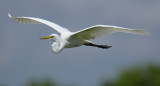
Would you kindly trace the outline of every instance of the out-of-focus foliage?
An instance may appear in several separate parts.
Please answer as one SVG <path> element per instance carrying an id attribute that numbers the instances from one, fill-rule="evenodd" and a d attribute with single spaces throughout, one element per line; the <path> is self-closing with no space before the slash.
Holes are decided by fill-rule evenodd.
<path id="1" fill-rule="evenodd" d="M 107 80 L 100 85 L 103 86 L 160 86 L 160 67 L 156 65 L 150 65 L 146 67 L 139 67 L 128 70 L 126 70 L 122 72 L 117 80 L 109 82 L 108 80 Z"/>
<path id="2" fill-rule="evenodd" d="M 128 69 L 130 70 L 125 70 L 120 73 L 119 77 L 114 81 L 106 80 L 99 85 L 100 86 L 160 86 L 160 66 L 154 65 L 150 65 L 143 67 L 137 67 Z M 32 79 L 24 85 L 21 86 L 61 86 L 50 79 L 48 78 L 45 79 L 39 80 L 34 80 Z M 76 85 L 64 85 L 63 83 L 63 86 L 78 86 Z M 9 85 L 5 85 L 0 83 L 0 86 L 7 86 Z M 60 84 L 62 84 L 61 82 Z"/>
<path id="3" fill-rule="evenodd" d="M 59 86 L 57 84 L 49 79 L 44 79 L 46 80 L 42 80 L 38 81 L 32 80 L 29 82 L 28 82 L 26 86 Z"/>

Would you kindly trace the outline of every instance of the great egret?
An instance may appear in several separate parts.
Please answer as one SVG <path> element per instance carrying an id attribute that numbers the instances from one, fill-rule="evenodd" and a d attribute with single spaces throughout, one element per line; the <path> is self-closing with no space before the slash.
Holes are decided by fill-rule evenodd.
<path id="1" fill-rule="evenodd" d="M 35 24 L 44 24 L 49 26 L 57 31 L 62 35 L 60 36 L 59 36 L 56 34 L 52 34 L 48 36 L 39 39 L 49 39 L 53 41 L 52 47 L 52 51 L 57 54 L 58 53 L 60 53 L 64 48 L 68 48 L 77 47 L 82 45 L 91 46 L 97 47 L 105 49 L 111 48 L 111 46 L 105 45 L 98 45 L 91 42 L 90 40 L 98 38 L 104 35 L 105 35 L 116 32 L 120 32 L 136 34 L 141 35 L 146 35 L 149 33 L 147 32 L 142 30 L 138 30 L 126 28 L 114 26 L 104 25 L 97 25 L 81 30 L 76 32 L 72 32 L 67 29 L 60 26 L 54 23 L 43 19 L 31 17 L 12 17 L 9 13 L 8 15 L 9 17 L 14 19 L 16 21 L 20 23 Z"/>

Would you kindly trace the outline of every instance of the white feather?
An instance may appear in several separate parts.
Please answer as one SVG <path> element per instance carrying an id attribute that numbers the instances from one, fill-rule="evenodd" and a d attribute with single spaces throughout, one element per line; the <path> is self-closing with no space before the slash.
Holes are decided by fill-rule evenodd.
<path id="1" fill-rule="evenodd" d="M 31 17 L 12 17 L 8 12 L 8 16 L 11 18 L 12 18 L 19 23 L 33 24 L 44 24 L 51 27 L 57 31 L 62 34 L 69 33 L 71 32 L 69 30 L 58 25 L 54 23 L 43 19 Z"/>
<path id="2" fill-rule="evenodd" d="M 103 25 L 96 25 L 91 27 L 90 27 L 80 31 L 75 32 L 72 36 L 75 36 L 81 39 L 88 40 L 95 39 L 104 35 L 106 35 L 116 32 L 121 32 L 134 34 L 143 35 L 148 35 L 148 32 L 147 32 L 143 30 L 132 29 L 120 27 L 115 26 Z"/>

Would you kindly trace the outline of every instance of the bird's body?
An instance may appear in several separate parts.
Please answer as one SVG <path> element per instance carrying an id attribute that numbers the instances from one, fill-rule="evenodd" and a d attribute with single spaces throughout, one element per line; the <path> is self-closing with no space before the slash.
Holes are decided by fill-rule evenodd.
<path id="1" fill-rule="evenodd" d="M 149 33 L 142 30 L 138 30 L 125 28 L 121 27 L 105 25 L 97 25 L 84 29 L 80 31 L 75 32 L 71 32 L 67 29 L 60 26 L 52 22 L 38 18 L 30 17 L 12 17 L 9 13 L 8 15 L 9 17 L 14 19 L 16 21 L 20 23 L 35 24 L 45 24 L 49 26 L 59 32 L 62 35 L 58 36 L 57 34 L 52 34 L 49 36 L 41 38 L 42 39 L 51 39 L 53 42 L 52 47 L 52 51 L 55 53 L 59 53 L 65 48 L 69 48 L 78 47 L 82 45 L 98 47 L 100 48 L 107 49 L 111 47 L 112 46 L 104 45 L 99 45 L 95 44 L 90 41 L 91 40 L 101 37 L 101 36 L 116 32 L 122 32 L 136 34 L 142 35 L 146 35 Z"/>

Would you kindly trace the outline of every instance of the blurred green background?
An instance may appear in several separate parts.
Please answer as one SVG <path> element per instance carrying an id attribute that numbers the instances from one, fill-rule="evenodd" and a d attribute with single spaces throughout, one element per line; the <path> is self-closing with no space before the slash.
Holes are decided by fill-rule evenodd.
<path id="1" fill-rule="evenodd" d="M 103 86 L 160 86 L 160 67 L 159 65 L 155 65 L 151 64 L 149 65 L 148 65 L 141 67 L 136 67 L 130 68 L 126 70 L 123 70 L 117 78 L 116 80 L 110 81 L 107 80 L 100 85 Z"/>
<path id="2" fill-rule="evenodd" d="M 144 66 L 139 65 L 139 67 L 137 64 L 136 68 L 134 65 L 134 67 L 126 68 L 125 69 L 120 71 L 118 76 L 114 77 L 114 79 L 111 79 L 106 77 L 106 79 L 101 80 L 97 86 L 160 86 L 160 65 L 150 64 L 146 64 L 148 65 L 142 65 Z M 33 78 L 29 80 L 24 83 L 25 84 L 20 86 L 79 86 L 78 84 L 76 85 L 77 84 L 72 85 L 74 84 L 64 84 L 56 82 L 50 78 L 49 77 L 46 77 L 38 79 L 33 79 Z M 8 86 L 7 83 L 1 83 L 0 86 Z"/>

